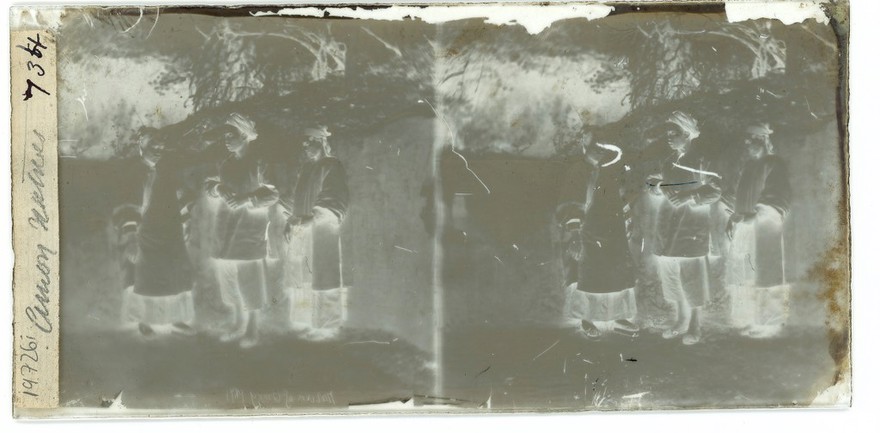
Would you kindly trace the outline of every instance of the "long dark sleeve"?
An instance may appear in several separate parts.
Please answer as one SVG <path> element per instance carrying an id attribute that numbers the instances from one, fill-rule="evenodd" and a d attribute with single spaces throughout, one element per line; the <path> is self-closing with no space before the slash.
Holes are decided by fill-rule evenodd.
<path id="1" fill-rule="evenodd" d="M 339 160 L 334 158 L 329 160 L 323 168 L 325 172 L 320 190 L 313 206 L 324 208 L 331 211 L 341 220 L 346 216 L 349 204 L 349 191 L 345 171 L 343 166 Z"/>

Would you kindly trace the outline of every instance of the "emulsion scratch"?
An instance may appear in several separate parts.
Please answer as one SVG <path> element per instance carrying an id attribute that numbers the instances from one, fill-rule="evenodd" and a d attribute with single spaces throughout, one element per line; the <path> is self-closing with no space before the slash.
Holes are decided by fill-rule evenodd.
<path id="1" fill-rule="evenodd" d="M 122 31 L 122 33 L 126 33 L 128 32 L 135 27 L 140 23 L 143 17 L 144 11 L 143 13 L 143 8 L 138 8 L 139 15 L 136 21 L 131 26 L 126 29 Z"/>
<path id="2" fill-rule="evenodd" d="M 719 179 L 723 178 L 717 173 L 690 167 L 673 162 L 673 166 L 683 170 L 698 174 L 713 176 Z"/>
<path id="3" fill-rule="evenodd" d="M 477 181 L 481 184 L 488 194 L 492 194 L 489 188 L 477 174 L 470 168 L 468 160 L 460 153 L 455 149 L 456 136 L 445 117 L 440 114 L 430 102 L 424 99 L 421 99 L 417 102 L 427 104 L 435 114 L 435 115 L 441 119 L 449 132 L 452 138 L 450 147 L 452 152 L 464 162 L 466 170 L 472 174 Z"/>
<path id="4" fill-rule="evenodd" d="M 397 57 L 402 57 L 402 53 L 400 49 L 381 38 L 369 29 L 365 27 L 361 29 L 374 38 L 385 46 L 389 50 L 395 53 Z"/>
<path id="5" fill-rule="evenodd" d="M 394 248 L 411 253 L 417 253 L 417 251 L 403 247 L 396 245 L 394 245 Z"/>
<path id="6" fill-rule="evenodd" d="M 543 351 L 534 357 L 533 360 L 534 361 L 549 351 L 557 345 L 560 341 L 561 340 L 558 340 L 555 342 Z"/>
<path id="7" fill-rule="evenodd" d="M 388 341 L 368 340 L 347 342 L 342 345 L 345 345 L 366 344 L 372 344 L 389 345 L 393 342 L 397 340 L 398 339 L 393 339 L 395 340 Z"/>
<path id="8" fill-rule="evenodd" d="M 157 24 L 159 20 L 160 11 L 161 7 L 157 6 L 156 9 L 156 16 L 154 22 L 149 31 L 145 39 L 148 39 L 151 35 Z"/>
<path id="9" fill-rule="evenodd" d="M 609 162 L 602 165 L 601 167 L 607 167 L 612 165 L 616 163 L 621 160 L 623 152 L 620 147 L 610 144 L 605 144 L 597 142 L 595 144 L 599 147 L 608 150 L 616 152 L 615 158 Z"/>

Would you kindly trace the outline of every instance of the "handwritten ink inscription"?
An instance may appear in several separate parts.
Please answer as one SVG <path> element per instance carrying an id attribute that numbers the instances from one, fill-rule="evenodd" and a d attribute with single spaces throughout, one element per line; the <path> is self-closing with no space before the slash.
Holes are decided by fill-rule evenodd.
<path id="1" fill-rule="evenodd" d="M 28 43 L 25 45 L 16 45 L 16 47 L 21 49 L 28 53 L 33 59 L 42 59 L 43 55 L 42 51 L 49 48 L 41 40 L 41 34 L 36 32 L 35 36 L 27 38 Z M 35 82 L 30 77 L 26 79 L 26 89 L 22 96 L 24 96 L 24 101 L 28 101 L 34 96 L 33 91 L 37 90 L 48 96 L 50 93 L 41 86 Z M 34 72 L 37 78 L 45 76 L 45 69 L 40 64 L 33 60 L 29 60 L 26 65 L 29 72 Z"/>
<path id="2" fill-rule="evenodd" d="M 55 159 L 55 130 L 54 97 L 48 97 L 54 92 L 55 68 L 52 39 L 45 31 L 14 32 L 12 54 L 21 67 L 13 69 L 12 85 L 23 98 L 13 100 L 13 124 L 24 124 L 23 137 L 22 141 L 15 140 L 13 148 L 21 158 L 15 158 L 16 184 L 14 188 L 15 200 L 15 251 L 17 259 L 15 273 L 15 307 L 16 315 L 14 348 L 16 407 L 51 407 L 57 404 L 57 361 L 53 347 L 57 347 L 59 329 L 57 315 L 59 294 L 58 267 L 59 252 L 57 241 L 58 234 Z"/>

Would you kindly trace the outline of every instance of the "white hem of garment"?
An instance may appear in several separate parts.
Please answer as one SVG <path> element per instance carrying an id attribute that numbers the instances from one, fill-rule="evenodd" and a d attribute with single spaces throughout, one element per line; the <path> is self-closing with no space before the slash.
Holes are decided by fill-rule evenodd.
<path id="1" fill-rule="evenodd" d="M 307 289 L 289 289 L 291 294 L 290 298 L 292 303 L 290 320 L 294 327 L 315 330 L 339 330 L 347 320 L 348 300 L 348 287 L 341 287 L 334 289 L 319 290 Z"/>
<path id="2" fill-rule="evenodd" d="M 135 293 L 133 286 L 129 286 L 123 295 L 122 308 L 122 318 L 124 322 L 132 322 L 156 325 L 179 323 L 188 323 L 193 319 L 194 313 L 192 290 L 187 290 L 178 294 L 166 296 L 146 296 Z"/>
<path id="3" fill-rule="evenodd" d="M 582 320 L 588 320 L 592 322 L 611 321 L 624 319 L 629 320 L 634 320 L 637 312 L 634 288 L 629 288 L 618 292 L 602 293 L 591 293 L 582 291 L 577 288 L 577 283 L 573 283 L 565 288 L 565 300 L 563 318 L 565 324 L 579 326 Z"/>

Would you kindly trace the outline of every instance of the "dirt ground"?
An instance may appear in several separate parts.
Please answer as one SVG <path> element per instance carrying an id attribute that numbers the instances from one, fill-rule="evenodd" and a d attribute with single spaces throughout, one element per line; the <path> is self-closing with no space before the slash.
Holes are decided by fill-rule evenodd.
<path id="1" fill-rule="evenodd" d="M 733 334 L 715 334 L 706 336 L 701 344 L 686 347 L 676 340 L 665 340 L 657 333 L 641 333 L 634 336 L 615 335 L 601 341 L 589 341 L 577 336 L 571 330 L 549 329 L 485 329 L 447 334 L 444 356 L 445 395 L 456 398 L 463 406 L 508 410 L 548 409 L 555 410 L 588 410 L 698 408 L 792 407 L 808 405 L 822 389 L 831 385 L 834 370 L 827 339 L 821 328 L 803 328 L 790 331 L 776 339 L 756 340 Z"/>
<path id="2" fill-rule="evenodd" d="M 72 407 L 106 407 L 122 391 L 121 403 L 128 408 L 174 408 L 178 410 L 278 408 L 282 409 L 337 408 L 410 398 L 414 395 L 424 395 L 432 382 L 431 370 L 427 370 L 427 356 L 407 343 L 390 335 L 373 332 L 349 333 L 337 342 L 311 342 L 280 334 L 264 336 L 259 346 L 245 351 L 233 343 L 222 343 L 206 335 L 188 336 L 169 335 L 146 341 L 133 330 L 68 333 L 62 336 L 61 389 L 61 405 Z"/>

